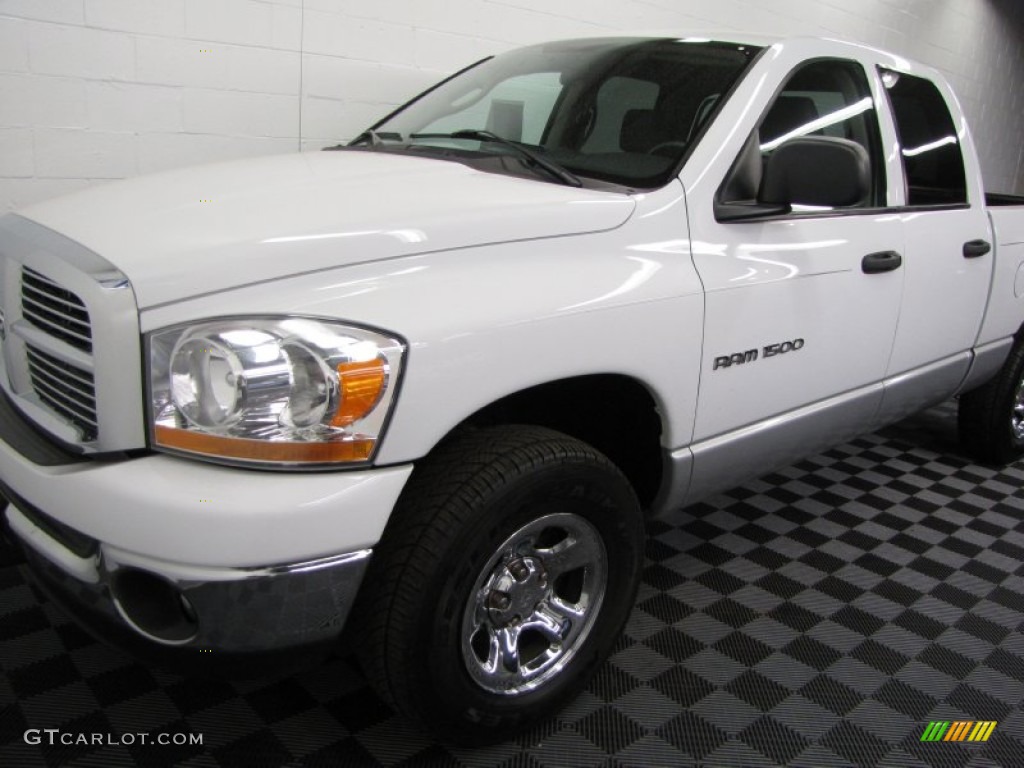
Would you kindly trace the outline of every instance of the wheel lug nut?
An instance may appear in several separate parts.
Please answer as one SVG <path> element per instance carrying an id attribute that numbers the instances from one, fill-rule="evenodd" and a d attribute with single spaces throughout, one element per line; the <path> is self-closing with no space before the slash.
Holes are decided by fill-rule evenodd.
<path id="1" fill-rule="evenodd" d="M 508 565 L 508 570 L 516 581 L 521 582 L 526 580 L 530 576 L 530 571 L 526 564 L 520 560 L 516 560 Z"/>
<path id="2" fill-rule="evenodd" d="M 511 598 L 509 594 L 501 591 L 492 591 L 489 595 L 488 600 L 488 604 L 490 608 L 498 610 L 505 610 L 509 608 L 511 603 Z"/>

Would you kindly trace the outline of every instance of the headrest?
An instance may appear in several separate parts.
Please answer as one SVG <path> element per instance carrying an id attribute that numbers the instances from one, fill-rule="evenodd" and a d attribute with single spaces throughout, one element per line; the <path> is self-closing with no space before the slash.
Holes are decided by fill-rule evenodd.
<path id="1" fill-rule="evenodd" d="M 819 115 L 814 102 L 811 98 L 803 96 L 792 96 L 784 95 L 779 97 L 766 116 L 761 126 L 760 135 L 762 144 L 770 142 L 818 119 Z"/>
<path id="2" fill-rule="evenodd" d="M 623 118 L 619 139 L 620 148 L 624 151 L 631 152 L 644 153 L 657 143 L 657 139 L 654 110 L 650 109 L 631 109 L 626 112 Z"/>

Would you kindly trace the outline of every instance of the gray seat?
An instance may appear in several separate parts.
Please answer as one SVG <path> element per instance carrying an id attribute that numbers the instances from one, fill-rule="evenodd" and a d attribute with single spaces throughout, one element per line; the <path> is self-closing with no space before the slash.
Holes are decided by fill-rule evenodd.
<path id="1" fill-rule="evenodd" d="M 658 143 L 658 133 L 653 109 L 631 109 L 626 112 L 623 118 L 619 139 L 619 145 L 622 150 L 628 152 L 645 153 Z"/>
<path id="2" fill-rule="evenodd" d="M 765 117 L 760 130 L 761 143 L 765 144 L 776 140 L 803 126 L 808 125 L 820 117 L 815 104 L 811 98 L 804 96 L 792 96 L 783 94 L 777 100 Z"/>

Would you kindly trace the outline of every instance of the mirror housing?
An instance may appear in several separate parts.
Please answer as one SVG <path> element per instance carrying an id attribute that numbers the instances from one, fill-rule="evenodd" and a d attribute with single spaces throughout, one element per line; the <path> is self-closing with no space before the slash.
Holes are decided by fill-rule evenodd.
<path id="1" fill-rule="evenodd" d="M 787 214 L 791 211 L 788 204 L 762 204 L 758 199 L 763 172 L 763 162 L 759 145 L 759 134 L 755 130 L 747 140 L 716 195 L 714 202 L 714 213 L 717 221 L 737 221 L 762 218 Z"/>
<path id="2" fill-rule="evenodd" d="M 779 205 L 763 204 L 756 201 L 745 201 L 724 203 L 715 201 L 714 206 L 715 219 L 720 222 L 753 220 L 785 215 L 791 212 L 791 207 L 787 205 Z"/>
<path id="3" fill-rule="evenodd" d="M 855 206 L 867 201 L 870 191 L 870 162 L 867 152 L 861 145 L 849 140 L 835 137 L 800 137 L 784 142 L 768 158 L 757 200 L 758 204 L 768 206 L 804 205 L 831 208 Z"/>

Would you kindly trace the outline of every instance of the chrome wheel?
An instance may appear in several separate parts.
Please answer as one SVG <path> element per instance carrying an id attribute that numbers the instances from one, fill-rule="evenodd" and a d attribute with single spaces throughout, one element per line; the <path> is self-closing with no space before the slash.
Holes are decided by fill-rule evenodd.
<path id="1" fill-rule="evenodd" d="M 1024 378 L 1018 384 L 1015 392 L 1011 420 L 1011 425 L 1014 436 L 1017 440 L 1024 440 Z"/>
<path id="2" fill-rule="evenodd" d="M 475 683 L 488 692 L 512 696 L 534 690 L 560 673 L 582 645 L 595 622 L 607 589 L 607 558 L 605 546 L 596 528 L 582 516 L 566 513 L 548 514 L 527 524 L 508 537 L 486 563 L 474 585 L 464 610 L 461 635 L 462 655 L 467 670 Z"/>
<path id="3" fill-rule="evenodd" d="M 509 740 L 575 698 L 609 656 L 633 606 L 644 561 L 643 514 L 631 484 L 617 467 L 586 443 L 546 428 L 526 425 L 497 425 L 469 429 L 438 446 L 413 472 L 387 524 L 361 589 L 359 650 L 366 673 L 385 701 L 453 743 L 475 745 Z"/>

